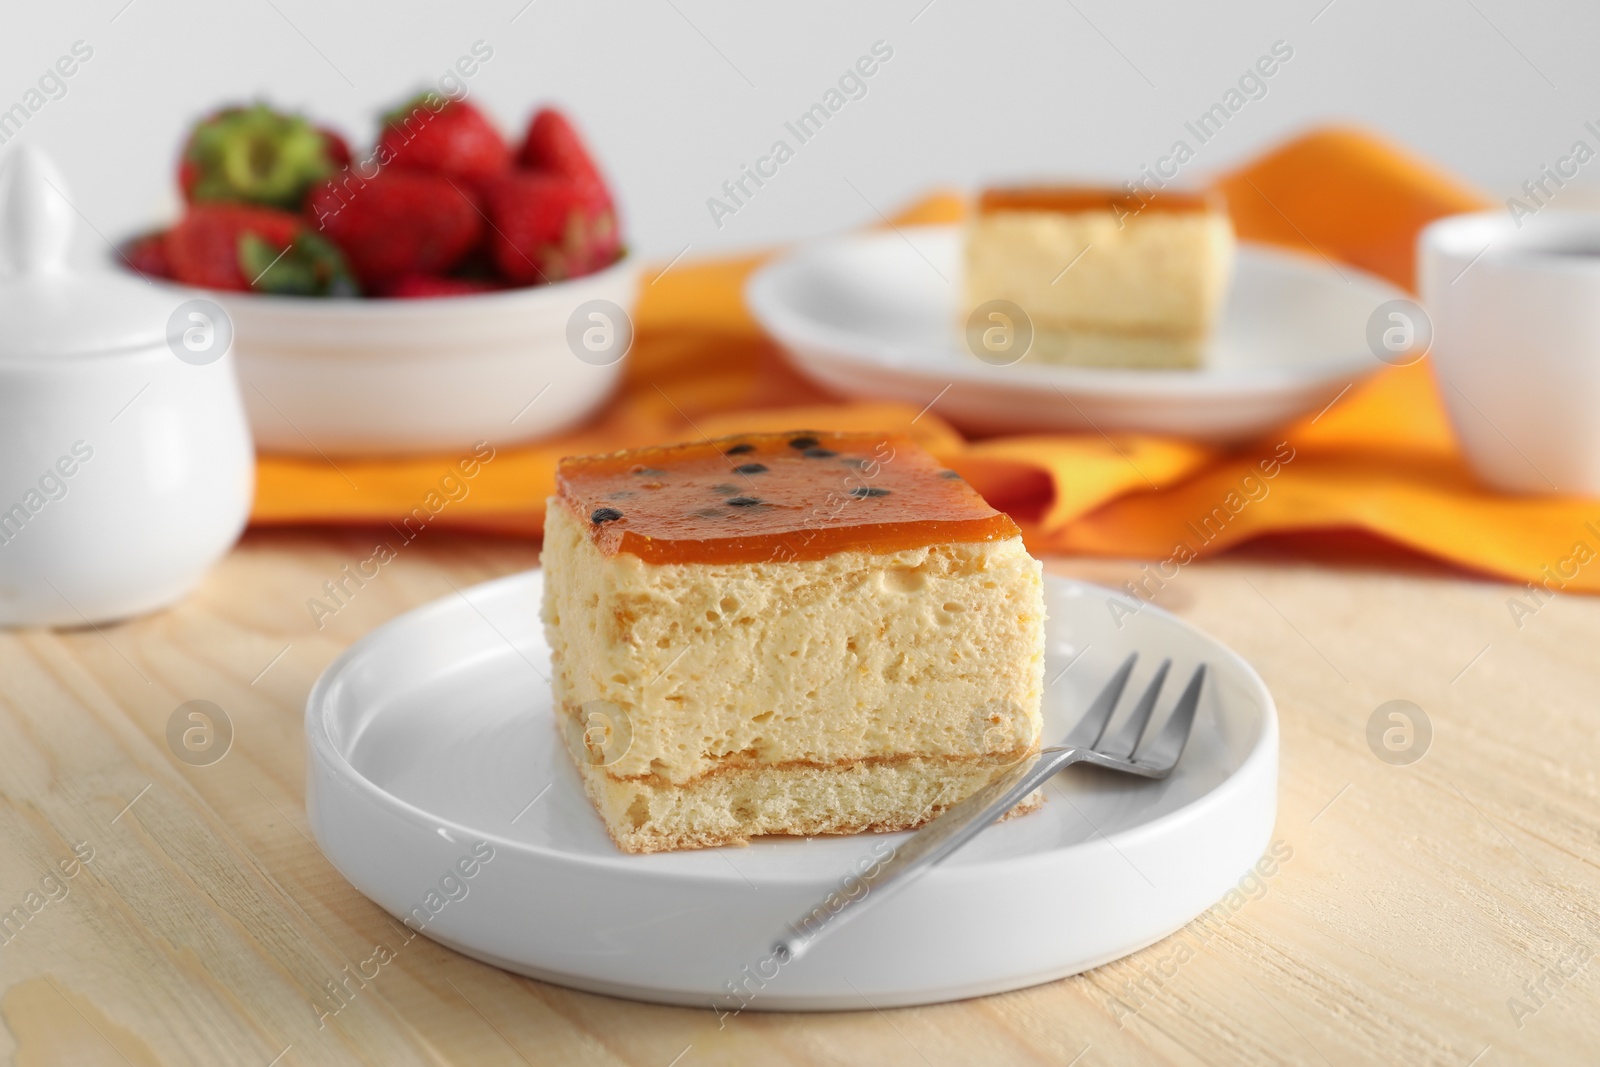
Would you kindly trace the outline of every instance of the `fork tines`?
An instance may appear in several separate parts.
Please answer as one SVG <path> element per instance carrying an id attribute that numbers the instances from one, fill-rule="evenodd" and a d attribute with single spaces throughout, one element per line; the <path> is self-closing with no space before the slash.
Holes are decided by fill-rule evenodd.
<path id="1" fill-rule="evenodd" d="M 1108 759 L 1144 768 L 1169 770 L 1181 755 L 1192 727 L 1207 668 L 1204 663 L 1197 667 L 1161 731 L 1149 739 L 1145 738 L 1159 697 L 1172 665 L 1170 658 L 1163 661 L 1126 718 L 1107 736 L 1109 725 L 1138 658 L 1138 653 L 1131 652 L 1068 736 L 1065 745 L 1090 751 Z"/>

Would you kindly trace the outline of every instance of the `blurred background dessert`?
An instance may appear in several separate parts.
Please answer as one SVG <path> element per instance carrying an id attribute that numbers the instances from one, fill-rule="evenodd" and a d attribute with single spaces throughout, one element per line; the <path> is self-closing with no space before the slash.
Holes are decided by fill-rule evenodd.
<path id="1" fill-rule="evenodd" d="M 1028 356 L 1037 361 L 1078 366 L 1177 368 L 1199 366 L 1232 274 L 1235 237 L 1220 196 L 1180 191 L 1133 192 L 1108 188 L 1036 185 L 989 188 L 980 195 L 967 231 L 965 260 L 966 312 L 996 300 L 1010 301 L 1030 317 L 1034 336 Z"/>

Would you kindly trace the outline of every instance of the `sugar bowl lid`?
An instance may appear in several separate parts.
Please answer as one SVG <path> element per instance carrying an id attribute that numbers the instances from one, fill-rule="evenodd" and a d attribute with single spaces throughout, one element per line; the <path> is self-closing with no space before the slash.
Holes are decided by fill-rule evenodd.
<path id="1" fill-rule="evenodd" d="M 75 210 L 57 169 L 43 153 L 29 145 L 18 145 L 0 173 L 0 360 L 40 359 L 129 352 L 164 342 L 168 318 L 181 300 L 149 283 L 108 269 L 77 271 L 67 265 L 66 256 L 73 234 Z"/>

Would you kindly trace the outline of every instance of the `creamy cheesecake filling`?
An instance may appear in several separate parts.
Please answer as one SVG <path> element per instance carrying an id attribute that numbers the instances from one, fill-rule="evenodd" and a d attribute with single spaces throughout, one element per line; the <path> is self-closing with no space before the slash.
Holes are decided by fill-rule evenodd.
<path id="1" fill-rule="evenodd" d="M 999 297 L 1019 304 L 1038 325 L 1122 332 L 1185 334 L 1209 329 L 1229 278 L 1233 237 L 1227 217 L 1209 213 L 1170 213 L 1141 217 L 1119 225 L 1114 216 L 1101 210 L 1071 214 L 1017 210 L 984 216 L 973 223 L 967 254 L 967 286 L 971 306 Z"/>
<path id="2" fill-rule="evenodd" d="M 626 553 L 607 558 L 592 544 L 585 522 L 559 499 L 551 499 L 547 519 L 545 621 L 552 640 L 557 706 L 577 710 L 594 701 L 620 710 L 632 735 L 627 750 L 603 768 L 612 779 L 649 776 L 680 785 L 722 767 L 797 764 L 828 766 L 882 756 L 960 757 L 1026 749 L 1037 742 L 1043 667 L 1042 571 L 1017 538 L 877 553 L 854 551 L 793 563 L 648 564 Z"/>

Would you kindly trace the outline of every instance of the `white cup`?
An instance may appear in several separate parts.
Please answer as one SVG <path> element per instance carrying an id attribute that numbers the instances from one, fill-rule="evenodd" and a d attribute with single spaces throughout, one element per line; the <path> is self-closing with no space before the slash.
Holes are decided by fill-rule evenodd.
<path id="1" fill-rule="evenodd" d="M 1432 363 L 1443 400 L 1469 463 L 1484 482 L 1497 489 L 1523 493 L 1600 496 L 1600 214 L 1548 210 L 1516 221 L 1504 210 L 1450 217 L 1427 226 L 1418 237 L 1419 290 L 1432 322 Z"/>

